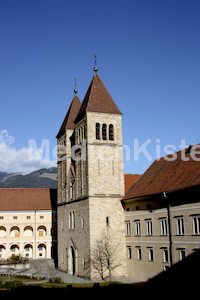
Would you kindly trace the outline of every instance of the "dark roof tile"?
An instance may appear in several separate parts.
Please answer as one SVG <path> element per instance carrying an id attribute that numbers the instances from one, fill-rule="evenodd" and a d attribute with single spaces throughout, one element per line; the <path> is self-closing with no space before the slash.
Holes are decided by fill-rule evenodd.
<path id="1" fill-rule="evenodd" d="M 71 129 L 73 130 L 75 126 L 74 121 L 75 118 L 81 106 L 81 103 L 78 97 L 78 96 L 75 95 L 68 110 L 63 122 L 57 135 L 56 138 L 60 138 L 64 133 L 66 129 Z"/>
<path id="2" fill-rule="evenodd" d="M 50 210 L 52 209 L 51 196 L 51 190 L 49 189 L 17 189 L 8 189 L 4 188 L 6 189 L 0 189 L 0 211 L 15 211 L 34 210 Z"/>
<path id="3" fill-rule="evenodd" d="M 118 114 L 122 115 L 121 111 L 120 111 L 109 93 L 98 74 L 95 74 L 90 84 L 83 101 L 80 109 L 78 113 L 74 122 L 76 123 L 80 121 L 85 115 L 86 111 L 103 113 Z"/>
<path id="4" fill-rule="evenodd" d="M 131 187 L 124 197 L 123 200 L 131 199 L 144 196 L 156 194 L 163 192 L 172 191 L 186 188 L 197 185 L 200 185 L 200 144 L 195 155 L 197 159 L 192 159 L 195 157 L 190 153 L 195 149 L 192 146 L 186 149 L 176 152 L 177 158 L 172 161 L 166 159 L 172 158 L 172 154 L 163 157 L 159 160 L 155 160 L 154 162 L 147 170 L 137 182 Z M 181 156 L 181 151 L 185 151 L 183 152 L 187 160 L 183 160 Z M 175 156 L 175 152 L 173 155 Z"/>

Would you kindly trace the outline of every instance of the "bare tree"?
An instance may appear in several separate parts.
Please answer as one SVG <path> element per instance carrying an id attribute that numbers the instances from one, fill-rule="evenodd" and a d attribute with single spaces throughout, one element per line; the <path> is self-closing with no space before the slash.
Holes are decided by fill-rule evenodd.
<path id="1" fill-rule="evenodd" d="M 90 257 L 90 266 L 94 268 L 100 276 L 102 280 L 110 279 L 108 280 L 112 282 L 112 277 L 113 271 L 121 265 L 121 261 L 118 258 L 118 254 L 120 250 L 119 248 L 120 248 L 121 241 L 115 237 L 114 233 L 108 228 L 104 231 L 102 231 L 101 237 L 97 240 L 91 250 Z"/>

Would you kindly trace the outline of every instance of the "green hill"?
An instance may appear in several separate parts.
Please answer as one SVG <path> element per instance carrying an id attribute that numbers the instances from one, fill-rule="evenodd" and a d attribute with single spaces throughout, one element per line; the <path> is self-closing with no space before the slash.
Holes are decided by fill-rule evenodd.
<path id="1" fill-rule="evenodd" d="M 51 168 L 47 169 L 42 169 L 23 175 L 19 173 L 20 174 L 13 173 L 13 177 L 11 173 L 0 172 L 0 176 L 1 180 L 3 177 L 3 181 L 0 182 L 0 188 L 57 188 L 57 168 Z M 8 179 L 5 179 L 7 175 Z"/>

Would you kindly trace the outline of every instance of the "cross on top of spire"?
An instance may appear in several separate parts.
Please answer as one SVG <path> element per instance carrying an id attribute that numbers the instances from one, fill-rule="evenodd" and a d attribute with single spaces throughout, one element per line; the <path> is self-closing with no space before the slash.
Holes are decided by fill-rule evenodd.
<path id="1" fill-rule="evenodd" d="M 74 81 L 75 79 L 75 85 L 74 94 L 77 94 L 78 90 L 76 88 L 76 81 L 77 79 L 75 77 Z"/>
<path id="2" fill-rule="evenodd" d="M 96 57 L 98 55 L 94 54 L 95 59 L 95 63 L 94 72 L 97 73 L 98 69 L 98 67 L 96 65 L 97 60 Z"/>

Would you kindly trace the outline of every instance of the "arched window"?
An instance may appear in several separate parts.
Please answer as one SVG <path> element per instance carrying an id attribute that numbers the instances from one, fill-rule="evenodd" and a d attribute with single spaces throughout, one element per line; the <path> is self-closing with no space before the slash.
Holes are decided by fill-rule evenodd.
<path id="1" fill-rule="evenodd" d="M 72 229 L 72 214 L 73 213 L 69 212 L 69 229 Z"/>
<path id="2" fill-rule="evenodd" d="M 26 226 L 24 229 L 24 234 L 22 235 L 27 236 L 33 236 L 33 228 L 30 226 Z"/>
<path id="3" fill-rule="evenodd" d="M 75 214 L 73 210 L 72 215 L 72 227 L 74 230 L 75 226 Z"/>
<path id="4" fill-rule="evenodd" d="M 113 142 L 114 138 L 114 127 L 111 123 L 109 126 L 109 140 L 112 140 Z"/>
<path id="5" fill-rule="evenodd" d="M 106 226 L 109 226 L 109 217 L 107 215 L 106 220 Z"/>
<path id="6" fill-rule="evenodd" d="M 96 123 L 96 139 L 100 139 L 100 124 L 98 123 Z"/>
<path id="7" fill-rule="evenodd" d="M 24 247 L 24 252 L 23 256 L 27 257 L 32 258 L 33 254 L 33 246 L 30 244 L 26 244 Z"/>
<path id="8" fill-rule="evenodd" d="M 0 259 L 5 259 L 6 255 L 6 249 L 4 245 L 0 245 Z"/>
<path id="9" fill-rule="evenodd" d="M 104 123 L 102 126 L 102 138 L 103 140 L 107 140 L 107 125 Z"/>
<path id="10" fill-rule="evenodd" d="M 11 256 L 15 255 L 19 255 L 19 246 L 15 244 L 13 246 L 12 244 L 10 248 Z"/>
<path id="11" fill-rule="evenodd" d="M 20 235 L 20 231 L 19 227 L 15 226 L 13 226 L 10 230 L 10 237 L 19 237 Z"/>
<path id="12" fill-rule="evenodd" d="M 74 229 L 75 227 L 75 215 L 74 210 L 73 212 L 69 212 L 69 229 Z"/>
<path id="13" fill-rule="evenodd" d="M 85 218 L 81 217 L 81 229 L 84 229 L 84 219 Z"/>
<path id="14" fill-rule="evenodd" d="M 6 228 L 4 226 L 0 226 L 0 238 L 2 238 L 6 237 Z"/>
<path id="15" fill-rule="evenodd" d="M 38 257 L 41 257 L 46 258 L 46 245 L 44 244 L 39 244 L 38 247 Z"/>
<path id="16" fill-rule="evenodd" d="M 38 233 L 38 236 L 46 236 L 47 235 L 47 231 L 45 226 L 41 225 L 40 226 L 39 225 L 37 229 Z"/>

